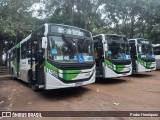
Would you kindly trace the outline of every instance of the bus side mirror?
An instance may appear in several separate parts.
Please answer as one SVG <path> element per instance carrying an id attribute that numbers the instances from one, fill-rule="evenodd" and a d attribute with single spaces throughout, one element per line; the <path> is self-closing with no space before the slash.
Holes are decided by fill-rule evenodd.
<path id="1" fill-rule="evenodd" d="M 108 50 L 108 46 L 107 43 L 104 43 L 104 51 L 107 51 Z"/>
<path id="2" fill-rule="evenodd" d="M 42 37 L 42 48 L 45 48 L 43 49 L 47 48 L 47 37 Z"/>
<path id="3" fill-rule="evenodd" d="M 140 45 L 138 46 L 139 52 L 142 52 L 142 46 Z"/>

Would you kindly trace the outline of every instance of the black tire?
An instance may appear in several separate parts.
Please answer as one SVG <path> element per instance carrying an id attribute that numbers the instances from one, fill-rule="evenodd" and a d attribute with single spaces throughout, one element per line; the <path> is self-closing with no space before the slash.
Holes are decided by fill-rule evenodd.
<path id="1" fill-rule="evenodd" d="M 28 73 L 28 84 L 29 86 L 32 90 L 37 92 L 39 89 L 37 85 L 33 82 L 32 81 L 32 75 L 30 70 Z"/>
<path id="2" fill-rule="evenodd" d="M 36 92 L 40 91 L 39 90 L 38 86 L 35 84 L 36 85 L 31 85 L 32 90 Z"/>

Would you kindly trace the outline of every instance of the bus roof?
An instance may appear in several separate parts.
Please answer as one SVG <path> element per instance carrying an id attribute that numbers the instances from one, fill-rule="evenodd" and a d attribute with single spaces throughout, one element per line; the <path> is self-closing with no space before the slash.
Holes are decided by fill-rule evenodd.
<path id="1" fill-rule="evenodd" d="M 56 25 L 63 26 L 70 27 L 82 30 L 88 32 L 90 32 L 91 34 L 91 32 L 82 28 L 77 27 L 68 25 L 61 24 L 51 23 L 45 23 L 44 26 L 45 24 L 52 25 Z"/>
<path id="2" fill-rule="evenodd" d="M 135 40 L 142 39 L 147 40 L 149 39 L 141 38 L 133 38 L 128 40 Z"/>
<path id="3" fill-rule="evenodd" d="M 160 44 L 152 44 L 153 47 L 159 47 L 160 45 Z"/>
<path id="4" fill-rule="evenodd" d="M 92 37 L 95 37 L 100 35 L 104 36 L 102 35 L 109 35 L 118 36 L 125 37 L 125 35 L 112 34 L 99 34 Z"/>

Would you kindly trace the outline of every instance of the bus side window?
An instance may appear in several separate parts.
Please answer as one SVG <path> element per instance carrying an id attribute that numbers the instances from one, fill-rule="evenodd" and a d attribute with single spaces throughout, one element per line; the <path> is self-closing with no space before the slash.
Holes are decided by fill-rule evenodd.
<path id="1" fill-rule="evenodd" d="M 160 55 L 160 47 L 157 47 L 157 55 Z"/>
<path id="2" fill-rule="evenodd" d="M 153 50 L 155 55 L 160 55 L 160 47 L 154 47 Z"/>
<path id="3" fill-rule="evenodd" d="M 27 58 L 30 58 L 31 56 L 31 45 L 30 38 L 27 42 L 27 48 L 26 46 L 27 54 Z"/>
<path id="4" fill-rule="evenodd" d="M 32 44 L 31 42 L 32 46 L 31 50 L 32 52 L 32 58 L 35 58 L 36 49 L 37 41 L 34 39 L 31 40 Z"/>
<path id="5" fill-rule="evenodd" d="M 21 44 L 21 59 L 25 59 L 26 57 L 26 49 L 27 51 L 26 46 L 26 42 L 25 42 Z"/>

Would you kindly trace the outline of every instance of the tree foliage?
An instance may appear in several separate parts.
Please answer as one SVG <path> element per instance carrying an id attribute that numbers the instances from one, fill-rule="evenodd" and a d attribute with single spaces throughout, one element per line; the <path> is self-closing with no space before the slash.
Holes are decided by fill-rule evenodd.
<path id="1" fill-rule="evenodd" d="M 15 43 L 20 41 L 38 27 L 47 22 L 63 24 L 71 25 L 79 27 L 91 31 L 94 35 L 102 33 L 107 33 L 120 34 L 124 35 L 129 38 L 138 37 L 142 37 L 151 39 L 155 43 L 160 43 L 160 1 L 158 0 L 98 0 L 0 0 L 0 46 L 5 46 L 2 48 L 0 48 L 0 51 L 6 50 L 5 43 L 7 43 L 8 48 L 12 47 Z M 39 7 L 39 9 L 34 10 L 32 6 L 36 4 L 38 5 L 42 5 L 45 7 Z M 32 17 L 34 12 L 36 12 L 36 17 Z M 42 17 L 44 19 L 38 19 Z M 1 51 L 0 57 L 2 53 Z"/>

